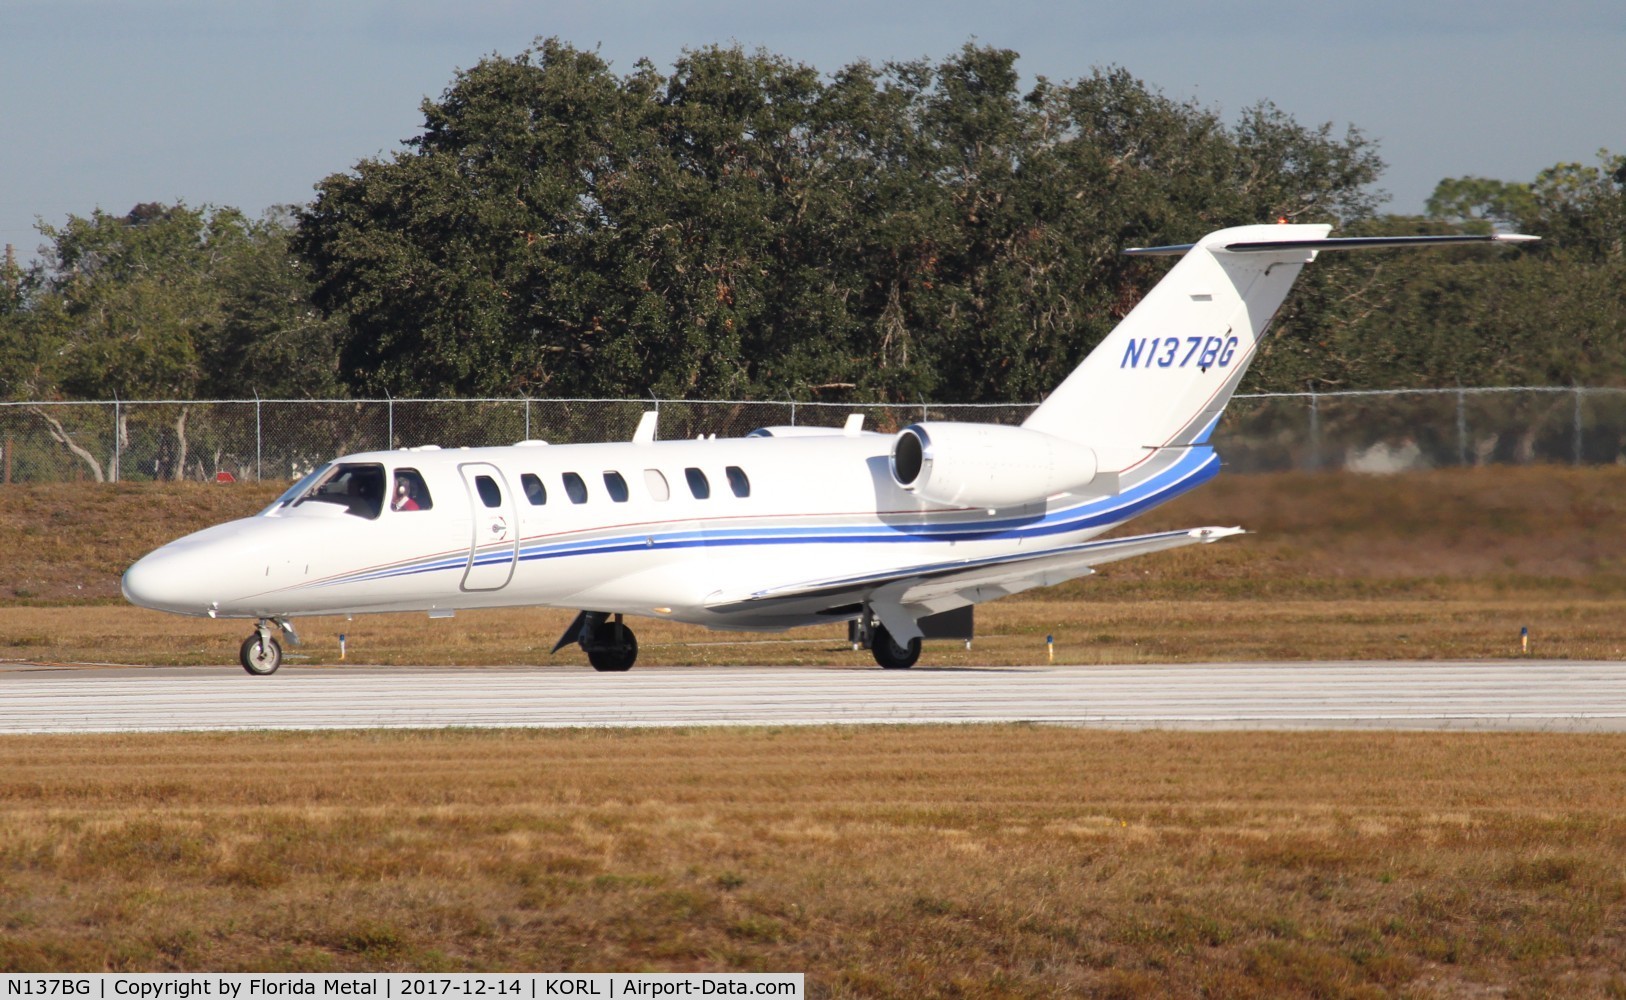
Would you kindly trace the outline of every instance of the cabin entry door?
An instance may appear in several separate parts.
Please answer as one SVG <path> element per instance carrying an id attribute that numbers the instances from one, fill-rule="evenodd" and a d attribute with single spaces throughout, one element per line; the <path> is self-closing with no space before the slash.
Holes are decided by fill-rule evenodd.
<path id="1" fill-rule="evenodd" d="M 514 493 L 500 470 L 489 463 L 467 463 L 458 466 L 466 486 L 471 511 L 472 535 L 467 566 L 461 587 L 465 591 L 492 591 L 505 587 L 512 577 L 517 559 L 519 535 Z"/>

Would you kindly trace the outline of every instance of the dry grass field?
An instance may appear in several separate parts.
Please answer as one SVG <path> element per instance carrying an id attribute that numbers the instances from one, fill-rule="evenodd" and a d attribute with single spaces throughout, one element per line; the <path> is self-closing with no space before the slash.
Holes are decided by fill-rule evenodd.
<path id="1" fill-rule="evenodd" d="M 1626 997 L 1626 737 L 1538 734 L 1097 732 L 1022 726 L 733 730 L 421 732 L 0 738 L 0 971 L 257 969 L 804 970 L 814 997 Z M 975 649 L 934 643 L 925 656 L 937 662 L 1040 662 L 1047 633 L 1065 662 L 1326 657 L 1484 658 L 1516 655 L 1522 624 L 1543 656 L 1618 658 L 1626 647 L 1626 469 L 1449 470 L 1380 479 L 1330 475 L 1229 476 L 1135 523 L 1135 530 L 1237 522 L 1254 535 L 1106 567 L 1098 577 L 982 608 Z M 77 484 L 0 490 L 0 659 L 228 664 L 245 627 L 130 610 L 117 600 L 117 574 L 138 555 L 187 530 L 259 508 L 275 488 Z M 303 655 L 337 669 L 336 633 L 348 632 L 352 659 L 373 663 L 547 663 L 582 670 L 580 654 L 545 655 L 565 615 L 501 610 L 436 621 L 409 615 L 310 621 Z M 782 641 L 640 625 L 646 663 L 854 663 L 837 633 L 791 633 Z"/>
<path id="2" fill-rule="evenodd" d="M 181 735 L 0 738 L 0 970 L 648 970 L 805 971 L 814 997 L 1139 997 L 1626 996 L 1625 736 L 1332 733 L 1120 733 L 1005 726 L 756 730 Z"/>

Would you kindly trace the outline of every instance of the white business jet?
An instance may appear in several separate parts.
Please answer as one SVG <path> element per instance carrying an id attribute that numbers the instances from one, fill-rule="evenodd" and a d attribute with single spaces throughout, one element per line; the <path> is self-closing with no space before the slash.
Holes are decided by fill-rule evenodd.
<path id="1" fill-rule="evenodd" d="M 179 614 L 257 621 L 240 652 L 250 674 L 274 673 L 283 658 L 275 630 L 297 643 L 292 621 L 300 616 L 415 611 L 442 618 L 464 609 L 517 606 L 582 609 L 553 650 L 576 642 L 600 671 L 627 671 L 638 654 L 628 616 L 674 620 L 718 629 L 776 631 L 810 624 L 848 622 L 882 668 L 908 668 L 919 657 L 924 620 L 996 598 L 1085 576 L 1098 564 L 1237 534 L 1240 527 L 1203 527 L 1127 537 L 1100 538 L 1131 518 L 1210 479 L 1221 465 L 1208 440 L 1298 272 L 1320 251 L 1534 240 L 1516 235 L 1328 239 L 1329 226 L 1288 224 L 1226 228 L 1193 244 L 1129 250 L 1183 258 L 1021 426 L 924 421 L 891 435 L 864 432 L 856 414 L 844 428 L 769 427 L 742 438 L 657 441 L 655 414 L 647 412 L 631 442 L 454 449 L 416 448 L 346 455 L 313 471 L 259 514 L 190 534 L 143 557 L 123 576 L 123 593 L 135 605 Z"/>

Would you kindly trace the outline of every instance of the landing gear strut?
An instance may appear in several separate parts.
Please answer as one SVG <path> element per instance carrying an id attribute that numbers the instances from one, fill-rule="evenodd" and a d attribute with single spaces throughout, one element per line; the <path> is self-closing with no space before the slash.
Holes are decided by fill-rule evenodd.
<path id="1" fill-rule="evenodd" d="M 249 674 L 257 676 L 270 675 L 279 669 L 283 656 L 281 644 L 271 633 L 273 626 L 279 628 L 293 645 L 298 645 L 299 640 L 290 622 L 285 619 L 261 618 L 257 623 L 255 632 L 245 639 L 240 649 L 240 663 Z"/>
<path id="2" fill-rule="evenodd" d="M 623 616 L 619 613 L 583 611 L 572 621 L 553 648 L 554 652 L 572 643 L 580 645 L 595 670 L 602 672 L 623 672 L 631 669 L 636 660 L 638 649 L 635 633 L 623 623 Z"/>

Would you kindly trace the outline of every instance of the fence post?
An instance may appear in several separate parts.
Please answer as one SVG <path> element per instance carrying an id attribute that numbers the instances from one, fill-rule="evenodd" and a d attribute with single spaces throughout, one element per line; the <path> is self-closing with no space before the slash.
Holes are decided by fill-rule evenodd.
<path id="1" fill-rule="evenodd" d="M 1583 409 L 1582 405 L 1584 389 L 1578 386 L 1574 390 L 1573 464 L 1577 466 L 1581 465 L 1583 460 L 1583 431 L 1582 427 Z"/>
<path id="2" fill-rule="evenodd" d="M 1312 388 L 1310 395 L 1309 431 L 1310 443 L 1310 458 L 1309 467 L 1311 471 L 1318 471 L 1321 467 L 1319 414 L 1317 393 Z"/>
<path id="3" fill-rule="evenodd" d="M 390 450 L 394 448 L 393 421 L 393 398 L 386 389 L 387 401 L 387 437 L 385 450 Z"/>
<path id="4" fill-rule="evenodd" d="M 529 397 L 524 397 L 524 440 L 532 440 L 531 425 L 531 401 Z"/>
<path id="5" fill-rule="evenodd" d="M 116 392 L 113 407 L 113 429 L 114 453 L 110 478 L 110 482 L 118 482 L 120 477 L 120 465 L 122 456 L 120 426 L 121 404 Z"/>
<path id="6" fill-rule="evenodd" d="M 255 482 L 263 480 L 263 467 L 262 402 L 255 389 L 256 447 Z"/>
<path id="7" fill-rule="evenodd" d="M 1458 441 L 1458 462 L 1460 468 L 1468 465 L 1467 427 L 1465 409 L 1465 391 L 1459 387 L 1456 393 L 1456 425 Z"/>

